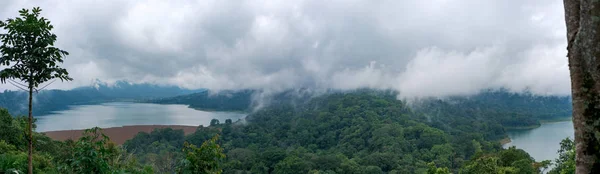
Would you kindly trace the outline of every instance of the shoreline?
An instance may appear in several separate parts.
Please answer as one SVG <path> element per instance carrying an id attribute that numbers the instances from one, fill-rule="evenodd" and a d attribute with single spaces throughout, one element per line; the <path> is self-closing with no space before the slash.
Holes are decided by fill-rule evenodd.
<path id="1" fill-rule="evenodd" d="M 246 111 L 232 110 L 225 110 L 209 109 L 193 107 L 191 105 L 187 105 L 188 108 L 193 109 L 198 111 L 209 112 L 213 112 L 230 113 L 241 114 L 245 114 L 247 115 L 251 113 L 251 112 Z M 178 105 L 186 105 L 184 104 L 175 104 Z M 162 105 L 161 103 L 160 105 Z"/>
<path id="2" fill-rule="evenodd" d="M 559 123 L 561 122 L 572 121 L 572 117 L 566 117 L 564 118 L 553 119 L 547 120 L 541 120 L 537 121 L 540 123 L 537 125 L 526 126 L 516 127 L 505 127 L 505 130 L 509 131 L 512 130 L 529 130 L 533 129 L 538 128 L 545 124 Z"/>
<path id="3" fill-rule="evenodd" d="M 505 130 L 509 131 L 512 130 L 529 130 L 541 127 L 541 125 L 544 123 L 539 123 L 541 124 L 528 126 L 512 127 L 505 127 Z"/>
<path id="4" fill-rule="evenodd" d="M 507 144 L 512 142 L 512 139 L 511 138 L 507 136 L 507 137 L 504 138 L 499 141 L 502 146 L 506 145 Z"/>
<path id="5" fill-rule="evenodd" d="M 103 133 L 109 137 L 111 141 L 118 145 L 122 145 L 125 141 L 130 139 L 134 137 L 140 132 L 144 132 L 149 133 L 156 129 L 166 128 L 170 128 L 174 130 L 183 130 L 185 136 L 195 132 L 198 126 L 176 125 L 126 125 L 128 126 L 113 127 L 105 128 L 101 128 Z M 44 134 L 54 140 L 63 141 L 70 139 L 75 140 L 79 139 L 85 129 L 78 129 L 74 130 L 62 130 L 52 131 L 38 132 Z"/>
<path id="6" fill-rule="evenodd" d="M 504 128 L 508 131 L 517 131 L 530 130 L 538 128 L 545 124 L 548 124 L 557 123 L 571 121 L 571 120 L 570 116 L 569 118 L 560 119 L 546 120 L 540 120 L 540 125 L 535 126 L 512 128 Z M 507 135 L 508 136 L 504 138 L 500 140 L 499 141 L 502 146 L 512 142 L 512 139 Z"/>
<path id="7" fill-rule="evenodd" d="M 556 119 L 546 120 L 540 120 L 539 122 L 542 124 L 554 123 L 561 122 L 572 121 L 572 117 L 569 117 L 565 118 Z"/>
<path id="8" fill-rule="evenodd" d="M 223 112 L 228 113 L 245 114 L 247 115 L 251 113 L 250 111 L 246 110 L 223 110 L 206 108 L 198 107 L 194 107 L 189 104 L 171 103 L 159 103 L 143 101 L 134 101 L 130 103 L 141 103 L 148 104 L 167 105 L 182 105 L 187 107 L 187 108 L 199 111 L 208 112 Z"/>

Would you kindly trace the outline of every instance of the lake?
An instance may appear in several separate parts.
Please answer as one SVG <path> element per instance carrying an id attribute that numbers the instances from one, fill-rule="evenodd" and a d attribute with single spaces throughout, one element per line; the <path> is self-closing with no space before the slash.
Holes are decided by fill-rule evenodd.
<path id="1" fill-rule="evenodd" d="M 36 116 L 37 120 L 36 124 L 37 126 L 36 131 L 40 132 L 62 130 L 85 129 L 97 126 L 102 128 L 123 126 L 130 125 L 187 125 L 192 126 L 205 125 L 209 125 L 211 120 L 215 118 L 223 122 L 227 119 L 232 119 L 234 122 L 245 117 L 247 114 L 230 112 L 209 112 L 196 110 L 189 108 L 185 105 L 165 105 L 142 103 L 114 102 L 94 105 L 82 105 L 72 106 L 69 110 L 59 111 L 48 115 Z"/>
<path id="2" fill-rule="evenodd" d="M 549 160 L 554 161 L 558 156 L 557 152 L 560 148 L 560 144 L 561 140 L 567 137 L 573 139 L 574 135 L 574 130 L 572 121 L 563 121 L 565 122 L 544 123 L 538 128 L 527 130 L 509 131 L 507 135 L 511 138 L 512 142 L 504 145 L 505 148 L 512 146 L 515 146 L 528 152 L 536 161 Z"/>

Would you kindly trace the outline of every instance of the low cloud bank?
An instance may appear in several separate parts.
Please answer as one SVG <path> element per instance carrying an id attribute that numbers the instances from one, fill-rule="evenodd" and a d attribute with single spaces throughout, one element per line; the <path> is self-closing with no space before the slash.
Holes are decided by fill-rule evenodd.
<path id="1" fill-rule="evenodd" d="M 401 98 L 461 95 L 474 94 L 483 89 L 504 88 L 517 93 L 526 90 L 539 95 L 570 95 L 570 84 L 567 63 L 563 9 L 561 0 L 518 0 L 492 1 L 469 0 L 401 1 L 392 0 L 376 1 L 358 0 L 325 2 L 313 0 L 294 1 L 282 0 L 269 1 L 255 0 L 242 2 L 225 0 L 183 1 L 171 2 L 150 0 L 146 1 L 85 1 L 71 0 L 46 2 L 9 0 L 0 2 L 0 20 L 16 16 L 19 9 L 41 6 L 44 15 L 52 20 L 59 39 L 57 45 L 71 53 L 64 65 L 76 80 L 68 83 L 54 83 L 53 88 L 67 89 L 92 83 L 97 79 L 108 82 L 123 80 L 140 83 L 172 84 L 187 88 L 206 88 L 215 90 L 234 89 L 260 89 L 268 91 L 281 91 L 298 88 L 329 89 L 353 89 L 362 88 L 393 89 L 399 91 Z M 11 89 L 10 85 L 2 84 L 0 89 Z"/>

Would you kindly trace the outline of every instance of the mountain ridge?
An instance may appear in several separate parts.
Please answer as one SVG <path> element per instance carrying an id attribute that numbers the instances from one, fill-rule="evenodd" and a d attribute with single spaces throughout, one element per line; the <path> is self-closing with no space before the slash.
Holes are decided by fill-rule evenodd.
<path id="1" fill-rule="evenodd" d="M 204 91 L 206 89 L 199 89 L 195 90 L 185 89 L 176 86 L 162 85 L 157 85 L 146 83 L 138 84 L 130 83 L 126 81 L 118 81 L 113 84 L 101 83 L 96 83 L 89 86 L 80 87 L 69 90 L 60 90 L 56 89 L 48 90 L 43 90 L 33 95 L 33 111 L 36 116 L 48 114 L 54 111 L 65 110 L 71 105 L 94 104 L 105 102 L 120 101 L 135 101 L 153 98 L 159 98 L 187 94 Z M 27 113 L 27 93 L 22 91 L 14 91 L 6 90 L 0 93 L 0 107 L 7 108 L 12 115 L 21 115 Z"/>

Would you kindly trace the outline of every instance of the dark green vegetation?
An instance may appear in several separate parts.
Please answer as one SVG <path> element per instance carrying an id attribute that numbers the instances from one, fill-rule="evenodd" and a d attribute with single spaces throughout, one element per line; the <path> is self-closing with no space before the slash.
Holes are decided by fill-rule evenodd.
<path id="1" fill-rule="evenodd" d="M 180 149 L 185 141 L 196 144 L 209 140 L 213 135 L 221 134 L 220 142 L 227 156 L 222 165 L 224 173 L 423 173 L 427 172 L 480 173 L 483 166 L 491 166 L 493 171 L 512 173 L 537 173 L 540 168 L 549 165 L 548 161 L 536 162 L 523 150 L 511 148 L 503 151 L 498 141 L 505 136 L 503 124 L 495 119 L 487 121 L 490 109 L 473 112 L 474 108 L 485 106 L 475 106 L 477 102 L 451 103 L 446 100 L 434 100 L 422 101 L 428 109 L 411 109 L 403 102 L 396 99 L 396 93 L 368 90 L 361 90 L 350 93 L 330 93 L 302 103 L 284 103 L 264 108 L 248 116 L 245 122 L 233 123 L 229 120 L 224 123 L 212 122 L 210 127 L 199 127 L 196 133 L 184 137 L 183 132 L 171 130 L 158 130 L 149 134 L 142 133 L 123 145 L 126 149 L 145 161 L 167 161 L 182 155 L 167 149 Z"/>
<path id="2" fill-rule="evenodd" d="M 485 113 L 484 118 L 487 120 L 491 119 L 501 124 L 506 128 L 534 127 L 539 126 L 541 121 L 563 120 L 570 117 L 572 110 L 571 98 L 568 96 L 540 96 L 529 93 L 512 93 L 502 90 L 488 90 L 474 96 L 468 97 L 454 97 L 447 100 L 446 103 L 453 103 L 453 107 L 462 109 L 465 113 L 460 115 L 473 115 L 481 113 Z"/>
<path id="3" fill-rule="evenodd" d="M 119 159 L 128 159 L 115 162 L 110 154 L 104 159 L 111 168 L 106 170 L 151 171 L 158 173 L 189 172 L 200 169 L 214 173 L 221 171 L 225 173 L 449 173 L 479 173 L 483 172 L 500 173 L 536 173 L 548 165 L 548 161 L 536 162 L 525 152 L 516 148 L 502 149 L 498 141 L 505 136 L 505 128 L 500 119 L 490 119 L 489 115 L 502 116 L 492 109 L 480 109 L 492 106 L 477 106 L 477 102 L 452 102 L 448 100 L 422 100 L 420 107 L 409 107 L 405 102 L 396 99 L 396 93 L 388 91 L 358 90 L 353 92 L 333 92 L 299 102 L 299 100 L 279 100 L 279 104 L 267 106 L 249 115 L 245 121 L 233 123 L 230 119 L 220 124 L 218 120 L 212 121 L 209 127 L 200 126 L 195 133 L 185 136 L 182 130 L 158 129 L 150 133 L 140 133 L 121 147 L 106 145 L 105 149 L 117 148 L 114 154 L 121 155 Z M 53 157 L 47 164 L 53 167 L 69 164 L 67 159 L 75 157 L 60 153 L 64 152 L 75 153 L 76 146 L 69 146 L 65 149 L 53 149 L 46 152 L 40 149 L 38 154 Z M 10 144 L 20 148 L 18 138 L 6 136 L 0 138 Z M 58 142 L 46 140 L 56 145 L 46 147 L 63 147 L 70 142 Z M 18 130 L 3 135 L 18 135 Z M 188 144 L 203 145 L 198 147 Z M 91 149 L 102 149 L 97 146 Z M 219 139 L 213 137 L 220 134 Z"/>
<path id="4" fill-rule="evenodd" d="M 0 71 L 0 82 L 5 83 L 8 81 L 18 88 L 28 92 L 28 123 L 27 127 L 28 133 L 28 168 L 29 174 L 32 174 L 33 140 L 33 130 L 32 125 L 33 121 L 32 108 L 32 96 L 34 91 L 42 90 L 45 86 L 39 86 L 45 83 L 54 80 L 69 81 L 73 80 L 65 69 L 60 66 L 68 52 L 53 46 L 58 37 L 51 32 L 54 27 L 48 19 L 40 16 L 42 10 L 38 7 L 34 7 L 32 10 L 26 9 L 19 10 L 19 17 L 14 18 L 10 18 L 5 21 L 0 21 L 0 27 L 7 32 L 0 33 L 0 39 L 2 43 L 0 47 L 0 66 L 7 66 Z M 25 83 L 20 83 L 14 80 L 20 81 Z"/>
<path id="5" fill-rule="evenodd" d="M 570 174 L 575 173 L 575 159 L 576 153 L 574 141 L 569 138 L 563 139 L 560 144 L 561 148 L 558 150 L 559 156 L 555 161 L 555 165 L 556 165 L 552 170 L 547 173 L 552 174 Z"/>
<path id="6" fill-rule="evenodd" d="M 253 94 L 255 94 L 256 90 L 229 91 L 223 91 L 212 93 L 207 90 L 200 92 L 196 93 L 187 95 L 182 95 L 174 97 L 165 98 L 149 100 L 145 100 L 144 102 L 161 104 L 183 104 L 187 105 L 191 108 L 202 110 L 229 111 L 247 111 L 251 107 Z"/>
<path id="7" fill-rule="evenodd" d="M 81 87 L 70 90 L 44 90 L 34 94 L 34 115 L 43 115 L 51 113 L 49 112 L 68 109 L 69 105 L 94 104 L 105 102 L 120 101 L 134 101 L 143 100 L 151 98 L 161 98 L 194 93 L 204 90 L 188 90 L 173 86 L 161 86 L 150 84 L 133 84 L 123 81 L 119 81 L 112 85 L 99 83 L 94 86 Z M 22 115 L 27 113 L 27 93 L 19 91 L 5 91 L 0 94 L 0 107 L 7 108 L 12 115 Z"/>
<path id="8" fill-rule="evenodd" d="M 545 170 L 550 165 L 550 161 L 544 161 L 536 163 L 533 158 L 529 156 L 526 152 L 520 149 L 516 149 L 515 147 L 511 147 L 507 149 L 500 151 L 496 153 L 480 155 L 471 161 L 467 162 L 463 168 L 461 168 L 460 173 L 539 173 L 540 169 Z"/>
<path id="9" fill-rule="evenodd" d="M 302 89 L 288 90 L 277 93 L 270 93 L 259 90 L 252 90 L 249 89 L 243 90 L 234 91 L 230 90 L 216 91 L 208 91 L 208 90 L 192 94 L 158 99 L 148 100 L 142 101 L 144 102 L 160 104 L 180 104 L 187 105 L 191 108 L 202 110 L 215 111 L 229 111 L 250 112 L 255 109 L 265 106 L 276 106 L 283 103 L 298 105 L 308 102 L 316 93 L 308 89 Z M 332 90 L 327 91 L 332 93 Z"/>
<path id="10" fill-rule="evenodd" d="M 71 141 L 62 142 L 54 141 L 42 134 L 33 132 L 35 141 L 34 146 L 35 152 L 33 156 L 33 173 L 107 173 L 104 171 L 143 171 L 143 168 L 124 156 L 123 150 L 111 143 L 104 137 L 99 137 L 97 129 L 93 129 L 86 132 L 87 135 L 75 142 Z M 26 129 L 27 121 L 25 117 L 18 117 L 14 118 L 4 109 L 0 109 L 0 172 L 12 173 L 14 171 L 27 172 L 27 150 Z"/>
<path id="11" fill-rule="evenodd" d="M 133 155 L 121 147 L 112 143 L 109 138 L 99 132 L 102 130 L 98 128 L 93 128 L 85 131 L 83 136 L 78 141 L 55 141 L 42 134 L 34 132 L 35 141 L 34 146 L 35 152 L 33 156 L 33 173 L 84 173 L 88 174 L 99 173 L 132 173 L 136 174 L 155 173 L 166 173 L 160 170 L 154 171 L 153 169 L 159 167 L 161 161 L 143 162 L 154 164 L 152 165 L 144 165 L 138 161 Z M 0 109 L 0 173 L 16 173 L 27 172 L 27 148 L 26 129 L 27 121 L 25 117 L 13 117 L 8 113 L 6 109 Z M 223 158 L 222 148 L 216 143 L 218 137 L 216 136 L 212 139 L 204 143 L 199 148 L 188 144 L 184 150 L 194 152 L 202 151 L 202 153 L 188 153 L 177 157 L 174 167 L 168 171 L 180 170 L 183 173 L 196 173 L 190 171 L 198 168 L 219 170 L 219 160 L 213 158 Z M 181 149 L 168 149 L 174 153 L 180 154 Z M 164 147 L 156 147 L 160 149 L 164 149 Z M 212 152 L 207 154 L 204 152 Z"/>
<path id="12" fill-rule="evenodd" d="M 533 128 L 540 126 L 540 122 L 569 119 L 572 111 L 571 98 L 567 96 L 541 96 L 528 93 L 513 93 L 503 89 L 498 90 L 486 90 L 476 95 L 466 97 L 460 96 L 448 97 L 444 99 L 422 99 L 413 103 L 418 103 L 413 107 L 416 111 L 425 113 L 430 116 L 434 117 L 449 118 L 441 115 L 460 115 L 466 119 L 475 119 L 479 121 L 489 122 L 494 124 L 487 124 L 492 127 L 483 129 L 499 129 L 504 128 L 508 129 Z M 271 106 L 286 103 L 296 105 L 301 105 L 309 101 L 314 94 L 305 89 L 303 90 L 291 90 L 268 96 L 268 100 L 261 100 L 261 91 L 256 90 L 226 91 L 216 92 L 212 94 L 208 91 L 186 95 L 153 100 L 147 100 L 146 102 L 162 104 L 184 104 L 196 109 L 205 110 L 230 111 L 250 111 L 262 102 L 262 104 Z M 466 120 L 456 120 L 456 118 L 452 118 L 447 120 L 433 120 L 446 123 L 458 121 L 461 122 Z M 337 93 L 334 91 L 328 91 L 328 93 Z M 448 126 L 455 126 L 452 123 Z M 364 91 L 370 91 L 365 88 Z"/>

